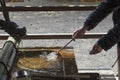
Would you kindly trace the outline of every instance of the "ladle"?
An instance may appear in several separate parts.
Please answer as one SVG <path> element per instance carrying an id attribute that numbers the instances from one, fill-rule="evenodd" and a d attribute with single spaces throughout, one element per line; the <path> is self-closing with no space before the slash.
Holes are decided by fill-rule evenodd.
<path id="1" fill-rule="evenodd" d="M 71 42 L 75 40 L 73 39 L 72 39 L 68 42 L 61 48 L 56 52 L 53 52 L 47 55 L 47 59 L 48 61 L 51 60 L 55 61 L 57 58 L 57 57 L 61 57 L 62 55 L 60 53 L 63 49 L 67 47 L 67 45 L 71 43 Z"/>
<path id="2" fill-rule="evenodd" d="M 60 52 L 61 51 L 65 48 L 66 48 L 68 44 L 69 44 L 73 41 L 74 41 L 76 40 L 72 39 L 70 41 L 65 44 L 62 48 L 57 51 L 58 56 Z"/>

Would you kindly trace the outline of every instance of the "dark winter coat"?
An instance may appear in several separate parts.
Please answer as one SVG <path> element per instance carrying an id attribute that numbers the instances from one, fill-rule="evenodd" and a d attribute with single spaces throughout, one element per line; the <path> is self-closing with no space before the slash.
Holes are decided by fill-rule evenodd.
<path id="1" fill-rule="evenodd" d="M 90 25 L 89 30 L 90 30 L 97 26 L 97 24 L 103 20 L 107 15 L 111 13 L 111 12 L 115 10 L 115 13 L 113 12 L 114 13 L 113 16 L 113 20 L 115 20 L 114 23 L 114 27 L 108 31 L 108 33 L 99 40 L 98 43 L 104 50 L 108 50 L 109 49 L 117 43 L 119 43 L 120 41 L 120 8 L 117 7 L 120 7 L 120 0 L 104 0 L 92 13 L 88 16 L 85 22 L 85 25 L 86 23 L 89 27 Z M 118 8 L 117 9 L 117 10 L 114 9 Z M 116 16 L 117 14 L 117 18 Z"/>

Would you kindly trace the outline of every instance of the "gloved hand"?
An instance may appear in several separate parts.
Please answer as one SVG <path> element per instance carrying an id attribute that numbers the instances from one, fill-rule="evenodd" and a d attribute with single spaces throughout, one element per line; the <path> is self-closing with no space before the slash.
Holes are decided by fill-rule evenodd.
<path id="1" fill-rule="evenodd" d="M 79 37 L 83 37 L 85 33 L 89 28 L 90 27 L 84 24 L 82 28 L 80 29 L 79 29 L 73 33 L 72 38 L 74 39 Z"/>
<path id="2" fill-rule="evenodd" d="M 5 30 L 5 32 L 6 32 L 11 36 L 16 39 L 16 38 L 20 38 L 26 35 L 26 28 L 25 27 L 21 28 L 18 28 L 18 25 L 14 22 L 6 22 L 2 20 L 0 20 L 0 25 L 1 29 Z"/>
<path id="3" fill-rule="evenodd" d="M 102 49 L 98 43 L 96 43 L 93 47 L 91 51 L 90 50 L 90 54 L 96 54 L 101 52 L 102 50 Z"/>

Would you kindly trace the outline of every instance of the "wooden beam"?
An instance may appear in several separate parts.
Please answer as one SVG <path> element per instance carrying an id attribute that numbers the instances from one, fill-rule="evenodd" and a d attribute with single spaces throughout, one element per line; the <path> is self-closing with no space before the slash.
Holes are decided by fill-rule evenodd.
<path id="1" fill-rule="evenodd" d="M 7 10 L 10 11 L 87 11 L 92 10 L 96 8 L 96 6 L 86 6 L 82 5 L 84 6 L 78 6 L 71 5 L 67 6 L 7 6 Z M 2 11 L 2 9 L 0 6 L 0 11 Z"/>
<path id="2" fill-rule="evenodd" d="M 45 33 L 41 34 L 28 34 L 24 37 L 21 39 L 27 40 L 25 39 L 30 39 L 28 40 L 33 39 L 71 39 L 72 37 L 72 33 Z M 95 38 L 99 38 L 106 34 L 107 33 L 87 33 L 81 38 L 76 38 L 79 39 L 86 39 Z M 6 40 L 7 39 L 9 35 L 7 34 L 0 34 L 0 40 Z"/>

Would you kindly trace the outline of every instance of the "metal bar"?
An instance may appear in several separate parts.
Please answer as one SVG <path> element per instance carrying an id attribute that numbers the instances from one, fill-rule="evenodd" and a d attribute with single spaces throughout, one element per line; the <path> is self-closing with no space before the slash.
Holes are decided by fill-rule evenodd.
<path id="1" fill-rule="evenodd" d="M 8 39 L 5 43 L 2 49 L 0 57 L 1 61 L 2 64 L 3 62 L 5 65 L 4 67 L 1 63 L 0 65 L 0 80 L 9 80 L 7 79 L 11 77 L 11 76 L 10 72 L 13 66 L 13 64 L 16 54 L 17 51 L 16 48 L 17 41 L 12 38 L 13 37 L 8 37 Z M 9 75 L 8 73 L 9 71 Z M 6 67 L 6 68 L 5 69 L 5 67 Z"/>
<path id="2" fill-rule="evenodd" d="M 72 80 L 76 80 L 76 78 L 77 78 L 81 79 L 79 78 L 89 79 L 91 77 L 88 75 L 83 76 L 85 75 L 63 75 L 65 76 L 58 75 L 54 76 L 56 75 L 52 76 L 48 75 L 43 75 L 31 74 L 30 77 L 35 77 L 46 78 L 53 79 L 66 80 L 67 79 Z M 23 75 L 23 77 L 24 77 L 24 76 Z"/>
<path id="3" fill-rule="evenodd" d="M 90 11 L 96 8 L 96 6 L 83 6 L 85 5 L 81 6 L 67 5 L 69 6 L 7 6 L 7 10 L 10 11 L 89 11 L 90 9 Z M 2 11 L 2 7 L 0 7 L 0 11 Z"/>
<path id="4" fill-rule="evenodd" d="M 47 33 L 43 34 L 28 34 L 24 37 L 22 38 L 25 39 L 71 39 L 72 37 L 72 33 Z M 106 34 L 107 33 L 87 33 L 81 38 L 76 38 L 79 39 L 88 39 L 93 38 L 91 39 L 98 38 L 99 38 Z M 7 39 L 9 35 L 7 34 L 0 34 L 0 40 L 6 40 Z"/>

